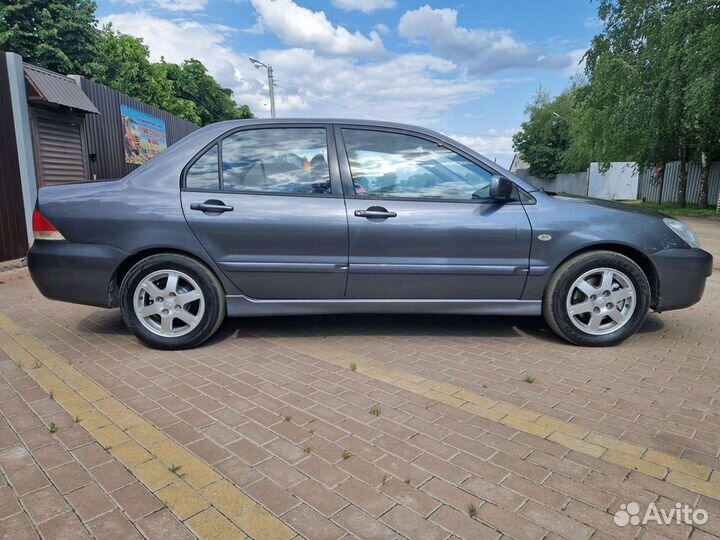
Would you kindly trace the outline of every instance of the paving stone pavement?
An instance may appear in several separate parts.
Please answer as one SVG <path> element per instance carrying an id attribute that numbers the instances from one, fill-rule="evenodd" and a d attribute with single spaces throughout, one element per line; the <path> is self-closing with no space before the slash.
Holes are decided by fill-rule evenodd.
<path id="1" fill-rule="evenodd" d="M 248 500 L 257 515 L 274 517 L 300 536 L 311 539 L 368 538 L 519 538 L 658 538 L 699 539 L 720 537 L 720 417 L 717 398 L 720 380 L 720 274 L 716 268 L 702 303 L 688 310 L 651 315 L 639 334 L 613 349 L 579 349 L 557 339 L 540 319 L 503 317 L 343 316 L 228 320 L 208 344 L 194 351 L 160 352 L 142 347 L 124 328 L 118 312 L 44 300 L 22 269 L 0 273 L 0 310 L 9 320 L 0 354 L 0 538 L 146 538 L 224 537 L 222 528 L 243 510 L 221 504 L 181 509 L 143 472 L 163 452 L 192 464 L 234 493 L 218 501 Z M 708 511 L 706 525 L 616 526 L 612 514 L 632 501 L 668 509 L 678 502 Z M 132 461 L 118 449 L 140 424 L 162 436 L 165 446 L 150 442 Z M 705 246 L 720 262 L 720 221 L 690 220 Z M 77 423 L 67 409 L 103 406 L 118 432 L 93 424 L 91 415 Z M 45 371 L 49 365 L 72 390 L 49 397 Z M 188 498 L 207 487 L 188 473 Z M 272 538 L 276 523 L 271 520 L 251 536 Z M 553 434 L 593 433 L 593 438 L 569 439 Z M 539 430 L 538 417 L 548 418 L 555 431 Z"/>

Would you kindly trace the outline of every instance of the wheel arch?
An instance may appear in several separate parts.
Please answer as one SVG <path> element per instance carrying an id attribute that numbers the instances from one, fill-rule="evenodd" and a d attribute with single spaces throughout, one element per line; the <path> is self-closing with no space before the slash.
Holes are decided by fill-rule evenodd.
<path id="1" fill-rule="evenodd" d="M 588 245 L 576 250 L 568 255 L 553 268 L 551 275 L 555 273 L 558 269 L 569 260 L 583 254 L 594 251 L 611 251 L 626 256 L 638 265 L 646 276 L 649 282 L 651 291 L 651 298 L 650 305 L 653 310 L 656 306 L 659 298 L 659 287 L 660 285 L 658 273 L 650 258 L 640 250 L 632 246 L 620 243 L 607 242 Z"/>
<path id="2" fill-rule="evenodd" d="M 125 258 L 116 268 L 111 277 L 108 290 L 108 307 L 116 307 L 120 304 L 118 300 L 121 283 L 127 273 L 135 264 L 152 255 L 167 254 L 181 255 L 190 258 L 206 267 L 215 277 L 224 289 L 223 276 L 219 275 L 215 268 L 204 259 L 191 252 L 180 249 L 161 247 L 156 247 L 138 251 Z"/>

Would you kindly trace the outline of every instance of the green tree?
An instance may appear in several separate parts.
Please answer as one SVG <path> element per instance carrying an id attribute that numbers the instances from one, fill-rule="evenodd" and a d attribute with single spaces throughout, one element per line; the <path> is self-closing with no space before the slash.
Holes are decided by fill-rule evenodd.
<path id="1" fill-rule="evenodd" d="M 673 124 L 675 97 L 667 94 L 675 89 L 669 87 L 672 78 L 665 72 L 657 38 L 665 16 L 662 9 L 651 9 L 659 2 L 640 0 L 601 0 L 598 13 L 605 26 L 603 32 L 595 37 L 587 54 L 586 70 L 589 86 L 581 106 L 582 122 L 586 129 L 588 143 L 596 160 L 603 162 L 633 160 L 643 167 L 665 162 L 677 156 L 676 146 L 678 123 Z"/>
<path id="2" fill-rule="evenodd" d="M 93 61 L 97 36 L 95 13 L 96 3 L 90 0 L 4 0 L 0 5 L 0 50 L 15 52 L 23 56 L 26 61 L 62 73 L 86 74 L 86 66 Z"/>
<path id="3" fill-rule="evenodd" d="M 705 162 L 717 143 L 720 62 L 718 56 L 718 20 L 720 8 L 715 0 L 601 0 L 598 12 L 604 24 L 604 30 L 594 38 L 587 54 L 586 74 L 590 84 L 581 108 L 589 148 L 597 159 L 604 162 L 627 159 L 638 162 L 640 167 L 657 166 L 662 195 L 662 172 L 667 161 L 680 159 L 680 178 L 677 195 L 678 205 L 686 206 L 687 160 L 705 155 Z"/>
<path id="4" fill-rule="evenodd" d="M 701 160 L 701 181 L 698 205 L 702 208 L 709 207 L 709 180 L 710 162 L 720 158 L 720 7 L 715 2 L 701 1 L 695 3 L 686 23 L 692 26 L 688 35 L 687 54 L 686 61 L 690 69 L 690 73 L 686 97 L 686 106 L 689 132 L 696 145 L 695 157 Z"/>
<path id="5" fill-rule="evenodd" d="M 171 86 L 161 75 L 149 60 L 149 50 L 140 39 L 114 31 L 111 25 L 107 25 L 99 33 L 96 49 L 96 56 L 89 68 L 91 78 L 150 105 L 157 106 L 171 90 Z"/>
<path id="6" fill-rule="evenodd" d="M 86 0 L 64 1 L 11 0 L 0 7 L 0 49 L 18 52 L 27 61 L 61 73 L 78 73 L 153 106 L 163 109 L 177 116 L 201 125 L 217 121 L 253 117 L 248 105 L 239 106 L 234 102 L 232 90 L 220 86 L 199 60 L 189 59 L 178 65 L 163 62 L 151 63 L 148 49 L 141 39 L 117 32 L 109 24 L 98 30 L 94 14 L 96 5 Z"/>
<path id="7" fill-rule="evenodd" d="M 186 60 L 180 65 L 165 62 L 151 63 L 149 59 L 149 50 L 140 39 L 114 31 L 108 24 L 101 30 L 98 42 L 96 60 L 92 66 L 92 77 L 99 82 L 151 105 L 165 110 L 189 121 L 202 125 L 217 121 L 253 117 L 248 106 L 238 107 L 232 96 L 232 90 L 221 87 L 198 59 Z"/>
<path id="8" fill-rule="evenodd" d="M 547 90 L 540 88 L 525 110 L 528 120 L 523 123 L 519 132 L 514 135 L 513 140 L 514 148 L 529 165 L 529 173 L 539 178 L 552 179 L 559 173 L 580 171 L 588 168 L 589 160 L 578 138 L 572 137 L 575 130 L 575 102 L 582 85 L 576 83 L 552 100 Z"/>
<path id="9" fill-rule="evenodd" d="M 206 67 L 198 59 L 189 59 L 179 65 L 167 63 L 163 61 L 156 65 L 171 85 L 173 95 L 178 99 L 188 100 L 196 104 L 201 126 L 221 120 L 252 118 L 252 113 L 247 105 L 239 106 L 234 102 L 232 90 L 220 86 L 216 80 L 208 74 Z"/>

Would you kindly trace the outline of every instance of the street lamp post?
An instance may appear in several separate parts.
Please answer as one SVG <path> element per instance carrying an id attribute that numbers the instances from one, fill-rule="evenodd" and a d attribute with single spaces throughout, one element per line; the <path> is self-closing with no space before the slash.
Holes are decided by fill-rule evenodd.
<path id="1" fill-rule="evenodd" d="M 255 58 L 249 57 L 250 62 L 258 69 L 262 67 L 266 68 L 267 72 L 268 81 L 271 112 L 271 118 L 276 118 L 275 106 L 274 89 L 274 80 L 273 69 L 271 65 L 261 62 Z"/>

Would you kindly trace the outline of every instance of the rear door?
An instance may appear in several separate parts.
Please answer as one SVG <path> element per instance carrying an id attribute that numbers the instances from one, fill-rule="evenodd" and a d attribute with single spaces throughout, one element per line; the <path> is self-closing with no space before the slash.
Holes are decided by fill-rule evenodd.
<path id="1" fill-rule="evenodd" d="M 500 204 L 489 198 L 491 171 L 443 143 L 423 134 L 389 129 L 346 126 L 335 128 L 349 222 L 350 252 L 347 297 L 359 299 L 520 299 L 528 271 L 531 231 L 529 220 L 519 199 Z"/>
<path id="2" fill-rule="evenodd" d="M 333 138 L 328 138 L 328 125 L 278 125 L 269 127 L 249 127 L 231 132 L 208 147 L 187 166 L 183 177 L 182 206 L 190 227 L 213 259 L 243 293 L 256 299 L 319 299 L 342 298 L 344 294 L 348 257 L 348 228 Z"/>

